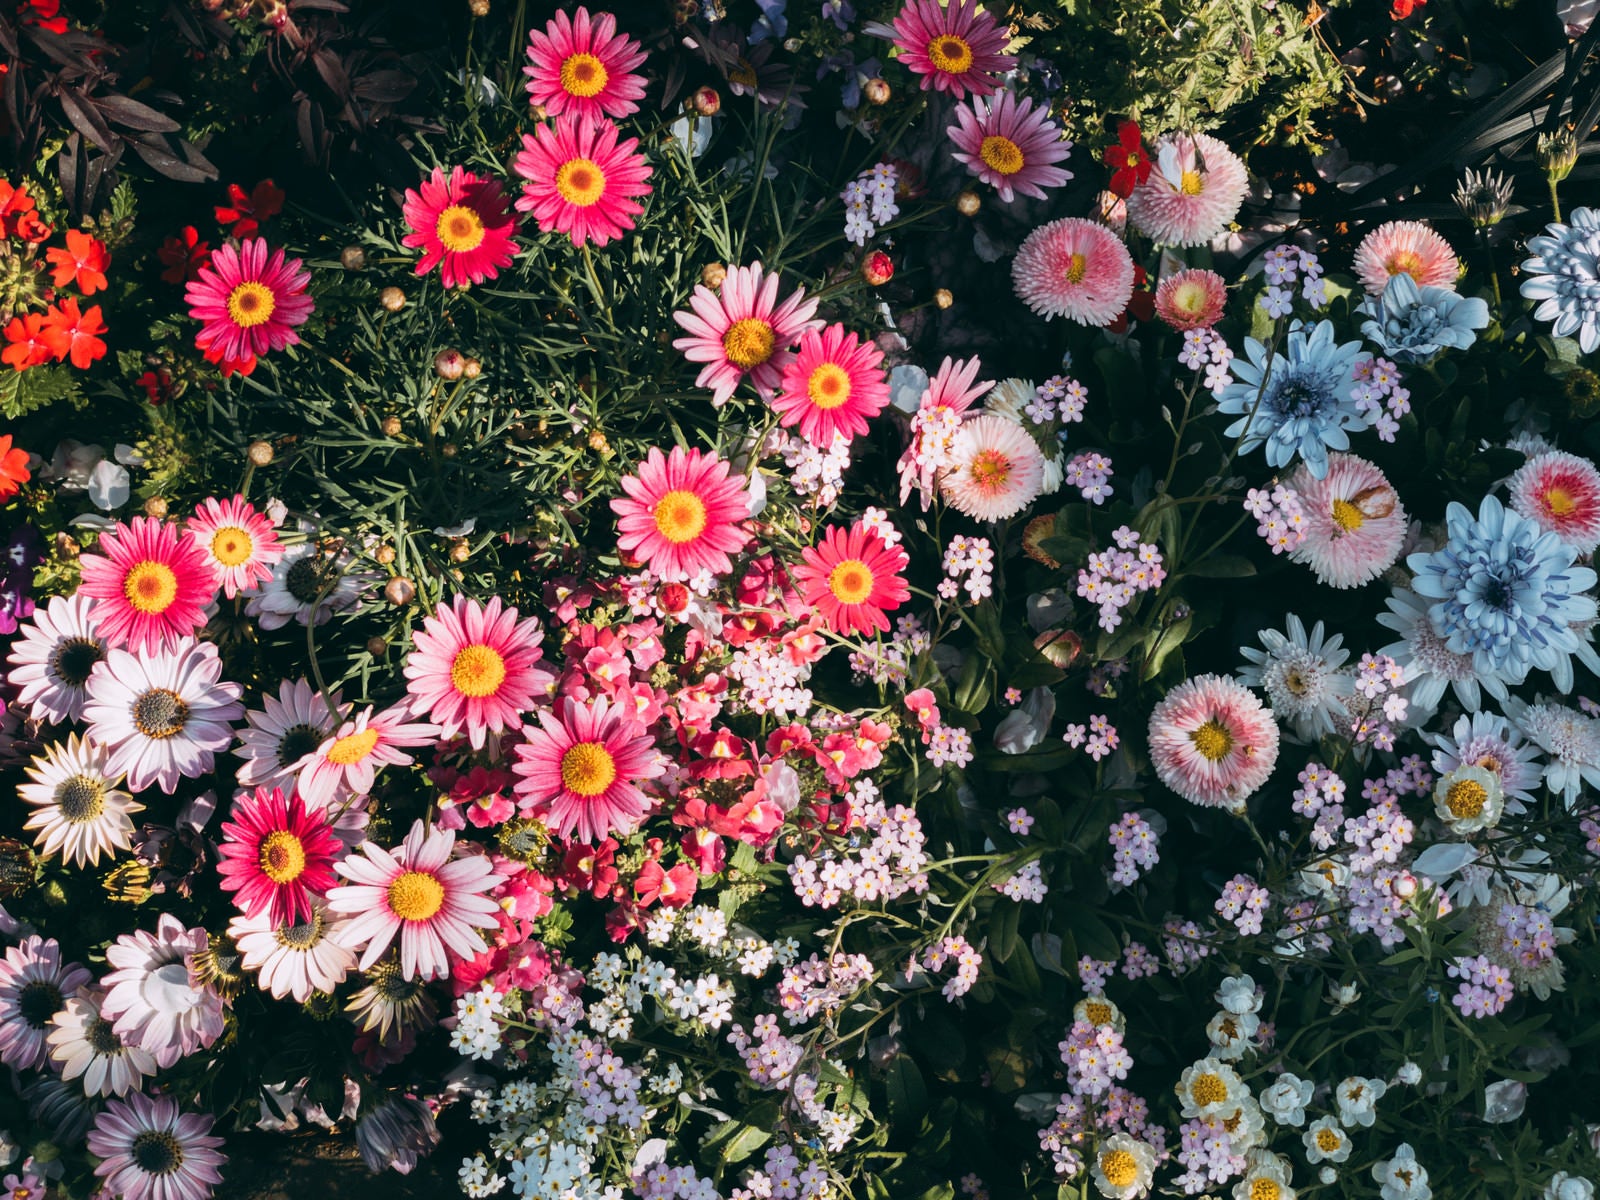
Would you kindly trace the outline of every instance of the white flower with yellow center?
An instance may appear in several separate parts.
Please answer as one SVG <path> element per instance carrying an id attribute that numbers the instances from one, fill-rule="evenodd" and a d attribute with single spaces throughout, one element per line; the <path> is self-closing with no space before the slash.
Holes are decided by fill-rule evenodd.
<path id="1" fill-rule="evenodd" d="M 1176 1088 L 1184 1118 L 1209 1117 L 1234 1112 L 1240 1105 L 1241 1100 L 1249 1096 L 1248 1090 L 1233 1069 L 1216 1057 L 1209 1057 L 1198 1061 L 1184 1071 Z"/>
<path id="2" fill-rule="evenodd" d="M 1380 1079 L 1351 1076 L 1340 1082 L 1334 1092 L 1340 1120 L 1346 1127 L 1357 1126 L 1369 1128 L 1375 1123 L 1377 1102 L 1386 1092 L 1387 1084 Z"/>
<path id="3" fill-rule="evenodd" d="M 1351 1141 L 1336 1117 L 1326 1116 L 1314 1121 L 1302 1136 L 1308 1163 L 1314 1165 L 1324 1162 L 1344 1162 L 1349 1158 L 1352 1147 Z"/>
<path id="4" fill-rule="evenodd" d="M 1496 773 L 1479 766 L 1462 766 L 1440 777 L 1434 796 L 1436 813 L 1453 834 L 1460 836 L 1494 827 L 1499 821 L 1505 806 L 1503 784 Z"/>
<path id="5" fill-rule="evenodd" d="M 1156 1151 L 1150 1144 L 1125 1133 L 1118 1133 L 1106 1139 L 1095 1156 L 1090 1174 L 1098 1191 L 1109 1200 L 1131 1200 L 1148 1192 L 1156 1163 Z"/>
<path id="6" fill-rule="evenodd" d="M 1097 1027 L 1109 1026 L 1120 1035 L 1125 1030 L 1126 1020 L 1120 1009 L 1111 1001 L 1103 995 L 1090 995 L 1081 1000 L 1073 1007 L 1073 1022 L 1084 1021 Z"/>
<path id="7" fill-rule="evenodd" d="M 1235 1200 L 1294 1200 L 1296 1193 L 1289 1185 L 1290 1167 L 1286 1159 L 1268 1152 L 1252 1152 L 1244 1177 L 1233 1187 L 1232 1194 Z"/>
<path id="8" fill-rule="evenodd" d="M 1232 1153 L 1241 1154 L 1265 1145 L 1267 1141 L 1265 1116 L 1248 1089 L 1242 1085 L 1244 1093 L 1236 1107 L 1213 1118 L 1217 1125 L 1227 1135 Z"/>
<path id="9" fill-rule="evenodd" d="M 1375 1164 L 1372 1169 L 1373 1178 L 1380 1183 L 1382 1200 L 1431 1200 L 1432 1194 L 1426 1169 L 1416 1161 L 1412 1147 L 1402 1142 L 1392 1159 Z"/>
<path id="10" fill-rule="evenodd" d="M 1254 1013 L 1233 1013 L 1224 1009 L 1216 1014 L 1206 1026 L 1206 1034 L 1213 1047 L 1214 1056 L 1224 1061 L 1237 1061 L 1250 1047 L 1250 1040 L 1259 1028 L 1260 1018 Z"/>

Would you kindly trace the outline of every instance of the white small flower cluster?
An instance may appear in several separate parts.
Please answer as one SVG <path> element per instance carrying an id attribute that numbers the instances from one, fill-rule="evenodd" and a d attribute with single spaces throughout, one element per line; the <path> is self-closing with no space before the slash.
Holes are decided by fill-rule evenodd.
<path id="1" fill-rule="evenodd" d="M 943 557 L 943 566 L 946 576 L 940 583 L 937 590 L 940 597 L 947 600 L 954 600 L 964 588 L 973 603 L 992 595 L 992 589 L 995 554 L 988 539 L 957 534 L 950 540 Z"/>
<path id="2" fill-rule="evenodd" d="M 848 663 L 858 680 L 869 679 L 880 687 L 903 685 L 907 681 L 910 662 L 932 648 L 932 638 L 916 616 L 908 614 L 896 619 L 894 637 L 851 652 Z"/>
<path id="3" fill-rule="evenodd" d="M 863 800 L 859 785 L 856 793 L 857 813 L 851 832 L 851 841 L 862 843 L 855 847 L 823 845 L 815 857 L 797 856 L 788 868 L 791 884 L 805 906 L 836 907 L 847 895 L 864 904 L 896 899 L 908 893 L 921 895 L 927 888 L 925 840 L 919 820 L 913 810 L 898 804 L 891 806 L 874 797 Z"/>
<path id="4" fill-rule="evenodd" d="M 811 710 L 814 700 L 813 692 L 804 685 L 812 673 L 812 665 L 797 663 L 784 653 L 774 652 L 768 642 L 744 647 L 734 653 L 726 669 L 726 675 L 740 683 L 739 699 L 750 712 L 768 714 L 784 719 L 802 717 Z"/>
<path id="5" fill-rule="evenodd" d="M 886 162 L 879 162 L 847 185 L 840 195 L 845 207 L 845 236 L 853 245 L 862 246 L 883 226 L 900 214 L 896 202 L 897 172 L 894 166 Z"/>
<path id="6" fill-rule="evenodd" d="M 450 1046 L 464 1056 L 474 1059 L 490 1059 L 501 1049 L 502 1033 L 497 1019 L 504 1013 L 504 999 L 488 983 L 457 998 L 455 1010 L 456 1026 L 451 1035 Z"/>
<path id="7" fill-rule="evenodd" d="M 1215 995 L 1220 1010 L 1206 1026 L 1206 1033 L 1212 1045 L 1212 1056 L 1222 1061 L 1237 1061 L 1250 1049 L 1261 1024 L 1259 1014 L 1262 998 L 1252 977 L 1245 973 L 1224 979 Z M 1264 1097 L 1261 1103 L 1265 1109 L 1268 1103 Z"/>
<path id="8" fill-rule="evenodd" d="M 824 448 L 797 436 L 788 437 L 781 450 L 786 465 L 790 471 L 790 483 L 796 495 L 812 497 L 819 507 L 829 507 L 837 501 L 841 490 L 844 473 L 850 466 L 849 439 L 836 432 L 830 445 Z"/>

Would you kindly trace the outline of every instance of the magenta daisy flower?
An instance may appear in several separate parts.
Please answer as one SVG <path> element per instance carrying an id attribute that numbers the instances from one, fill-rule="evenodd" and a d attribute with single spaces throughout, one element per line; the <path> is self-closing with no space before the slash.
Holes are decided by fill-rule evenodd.
<path id="1" fill-rule="evenodd" d="M 300 761 L 296 787 L 309 806 L 321 808 L 350 795 L 367 795 L 373 787 L 378 769 L 385 766 L 406 765 L 414 761 L 402 748 L 432 744 L 437 738 L 437 726 L 407 720 L 412 714 L 404 704 L 376 713 L 371 705 L 342 723 L 336 732 Z"/>
<path id="2" fill-rule="evenodd" d="M 803 439 L 823 448 L 831 445 L 836 434 L 848 440 L 867 431 L 869 421 L 887 405 L 890 393 L 881 366 L 883 354 L 873 343 L 863 341 L 837 323 L 819 332 L 810 329 L 801 335 L 798 352 L 784 368 L 782 390 L 771 403 L 783 427 L 799 426 Z"/>
<path id="3" fill-rule="evenodd" d="M 105 951 L 110 972 L 102 981 L 107 991 L 99 1010 L 125 1044 L 147 1051 L 163 1070 L 181 1059 L 215 1043 L 224 1030 L 223 1001 L 215 991 L 195 982 L 188 966 L 189 956 L 208 950 L 208 937 L 204 927 L 187 928 L 172 913 L 162 913 L 153 932 L 139 930 L 120 935 Z"/>
<path id="4" fill-rule="evenodd" d="M 88 1151 L 101 1160 L 94 1173 L 104 1180 L 103 1193 L 124 1200 L 206 1200 L 221 1181 L 221 1169 L 228 1159 L 219 1151 L 225 1139 L 210 1134 L 214 1117 L 182 1112 L 176 1100 L 169 1096 L 151 1098 L 135 1091 L 124 1100 L 111 1100 L 97 1116 L 87 1139 Z"/>
<path id="5" fill-rule="evenodd" d="M 30 934 L 17 945 L 7 948 L 0 962 L 0 1063 L 19 1071 L 42 1068 L 48 1056 L 47 1037 L 53 1018 L 64 1009 L 67 999 L 80 988 L 93 982 L 89 971 L 77 963 L 63 962 L 58 942 Z"/>
<path id="6" fill-rule="evenodd" d="M 53 596 L 45 607 L 36 608 L 30 619 L 22 623 L 7 660 L 13 665 L 5 681 L 17 691 L 15 706 L 36 720 L 57 723 L 80 720 L 87 697 L 86 686 L 94 665 L 104 658 L 107 644 L 98 631 L 94 600 L 80 593 L 70 597 Z"/>
<path id="7" fill-rule="evenodd" d="M 326 897 L 330 911 L 352 917 L 341 933 L 341 942 L 352 949 L 366 948 L 359 965 L 363 971 L 381 958 L 398 936 L 403 977 L 430 979 L 449 975 L 451 959 L 468 959 L 488 949 L 477 929 L 497 926 L 498 903 L 483 894 L 502 882 L 486 854 L 471 854 L 452 860 L 455 832 L 431 829 L 418 819 L 399 848 L 389 851 L 369 842 L 335 866 L 339 874 L 352 882 L 332 889 Z"/>
<path id="8" fill-rule="evenodd" d="M 613 498 L 609 505 L 619 519 L 618 551 L 642 562 L 663 582 L 679 582 L 705 570 L 721 575 L 733 569 L 728 555 L 743 548 L 750 538 L 740 524 L 750 515 L 744 477 L 730 474 L 729 463 L 711 454 L 675 446 L 668 455 L 653 447 L 635 475 L 624 476 L 620 482 L 628 496 Z"/>
<path id="9" fill-rule="evenodd" d="M 1212 327 L 1223 317 L 1226 301 L 1226 285 L 1221 276 L 1207 269 L 1183 269 L 1163 278 L 1156 292 L 1154 302 L 1157 316 L 1175 330 L 1182 331 Z"/>
<path id="10" fill-rule="evenodd" d="M 311 276 L 299 258 L 288 259 L 282 249 L 271 250 L 262 238 L 247 238 L 236 249 L 227 243 L 214 250 L 209 266 L 200 268 L 184 294 L 192 316 L 204 324 L 195 341 L 198 347 L 235 363 L 252 362 L 257 356 L 294 345 L 300 340 L 295 328 L 306 321 L 315 307 L 307 292 Z"/>
<path id="11" fill-rule="evenodd" d="M 207 623 L 205 609 L 215 596 L 219 581 L 208 555 L 195 540 L 170 523 L 137 516 L 128 524 L 120 523 L 101 534 L 96 553 L 81 557 L 82 581 L 78 593 L 98 602 L 93 613 L 99 635 L 111 646 L 146 652 L 173 645 Z"/>
<path id="12" fill-rule="evenodd" d="M 586 7 L 580 6 L 572 16 L 559 9 L 543 30 L 530 29 L 527 50 L 529 65 L 522 69 L 529 80 L 526 86 L 531 105 L 542 108 L 551 117 L 623 118 L 637 111 L 645 90 L 645 79 L 631 72 L 645 61 L 646 55 L 635 40 L 616 32 L 616 18 L 608 12 L 592 17 Z"/>
<path id="13" fill-rule="evenodd" d="M 540 710 L 541 729 L 527 728 L 525 742 L 514 748 L 518 759 L 512 770 L 523 777 L 514 790 L 557 837 L 595 844 L 610 833 L 631 834 L 654 804 L 636 784 L 662 775 L 664 768 L 652 738 L 624 707 L 601 697 L 586 705 L 564 698 L 553 712 Z"/>
<path id="14" fill-rule="evenodd" d="M 1134 284 L 1134 265 L 1125 244 L 1105 226 L 1082 218 L 1062 218 L 1035 229 L 1022 244 L 1013 263 L 1013 279 L 1016 293 L 1032 310 L 1048 318 L 1063 316 L 1087 326 L 1105 327 L 1120 317 L 1132 296 Z"/>
<path id="15" fill-rule="evenodd" d="M 442 169 L 435 167 L 430 178 L 421 182 L 420 191 L 406 189 L 402 214 L 411 231 L 402 238 L 403 245 L 424 251 L 414 270 L 419 277 L 439 266 L 443 285 L 448 288 L 494 280 L 500 269 L 510 265 L 515 255 L 515 222 L 500 184 L 455 165 L 447 179 Z"/>
<path id="16" fill-rule="evenodd" d="M 1046 188 L 1059 187 L 1072 178 L 1072 172 L 1054 165 L 1069 156 L 1073 143 L 1062 138 L 1060 128 L 1048 119 L 1047 107 L 1035 108 L 1032 99 L 1018 100 L 1010 91 L 1002 91 L 992 102 L 979 99 L 955 107 L 957 123 L 946 131 L 956 148 L 951 157 L 967 166 L 971 173 L 997 189 L 1001 201 L 1011 203 L 1016 193 L 1044 200 Z"/>
<path id="17" fill-rule="evenodd" d="M 1272 713 L 1246 688 L 1229 677 L 1203 673 L 1178 685 L 1154 708 L 1149 721 L 1149 749 L 1159 779 L 1169 788 L 1194 804 L 1243 812 L 1246 799 L 1263 785 L 1272 772 L 1279 750 L 1279 732 Z"/>
<path id="18" fill-rule="evenodd" d="M 538 127 L 533 135 L 523 135 L 523 149 L 513 160 L 513 169 L 526 181 L 515 208 L 532 214 L 541 231 L 567 234 L 575 247 L 590 242 L 601 247 L 634 227 L 634 219 L 644 208 L 633 198 L 649 194 L 652 169 L 637 150 L 638 140 L 633 137 L 619 143 L 616 124 L 580 117 Z"/>
<path id="19" fill-rule="evenodd" d="M 1002 417 L 985 413 L 962 425 L 954 440 L 951 455 L 954 465 L 939 480 L 944 499 L 959 511 L 978 520 L 995 521 L 1014 516 L 1039 496 L 1043 487 L 1044 457 L 1033 437 L 1019 425 Z"/>
<path id="20" fill-rule="evenodd" d="M 1297 493 L 1306 519 L 1305 540 L 1291 551 L 1290 558 L 1310 566 L 1320 583 L 1340 590 L 1355 587 L 1375 579 L 1397 561 L 1406 535 L 1409 519 L 1394 490 L 1377 466 L 1354 455 L 1330 452 L 1327 475 L 1318 480 L 1303 462 L 1286 484 Z"/>
<path id="21" fill-rule="evenodd" d="M 187 532 L 208 558 L 225 595 L 231 599 L 241 593 L 254 592 L 260 584 L 272 578 L 273 568 L 284 556 L 285 550 L 271 521 L 239 494 L 225 500 L 207 498 L 186 525 Z"/>
<path id="22" fill-rule="evenodd" d="M 807 329 L 820 329 L 823 323 L 814 319 L 818 303 L 799 288 L 778 303 L 779 277 L 775 274 L 764 274 L 760 262 L 729 269 L 718 293 L 698 284 L 690 300 L 690 311 L 675 311 L 672 319 L 690 335 L 672 343 L 689 361 L 703 363 L 695 385 L 713 390 L 713 404 L 720 407 L 731 397 L 741 380 L 747 378 L 763 399 L 770 399 L 781 383 L 783 372 L 792 358 L 790 349 Z"/>
<path id="23" fill-rule="evenodd" d="M 234 893 L 234 904 L 248 916 L 266 915 L 274 924 L 291 924 L 311 918 L 313 896 L 326 892 L 337 881 L 332 867 L 344 849 L 329 827 L 323 810 L 309 811 L 298 793 L 287 798 L 277 788 L 240 794 L 235 800 L 230 820 L 223 823 L 218 865 L 222 890 Z"/>
<path id="24" fill-rule="evenodd" d="M 888 632 L 891 626 L 885 613 L 901 606 L 911 594 L 902 574 L 910 560 L 903 548 L 887 546 L 879 534 L 857 522 L 848 531 L 838 526 L 829 527 L 816 547 L 802 551 L 803 562 L 790 572 L 806 603 L 821 614 L 829 628 L 842 635 Z"/>
<path id="25" fill-rule="evenodd" d="M 1009 37 L 989 12 L 979 8 L 976 0 L 950 0 L 947 8 L 938 0 L 910 0 L 894 19 L 892 27 L 872 26 L 867 31 L 890 38 L 899 51 L 898 60 L 921 78 L 921 89 L 942 91 L 959 100 L 969 94 L 987 96 L 999 88 L 999 78 L 1016 66 L 1016 57 L 1004 53 Z"/>
<path id="26" fill-rule="evenodd" d="M 1354 256 L 1352 268 L 1369 294 L 1381 297 L 1393 275 L 1408 274 L 1419 288 L 1430 286 L 1454 290 L 1459 271 L 1459 262 L 1448 242 L 1428 225 L 1414 221 L 1391 221 L 1378 226 L 1364 237 Z"/>
<path id="27" fill-rule="evenodd" d="M 1560 540 L 1581 554 L 1593 554 L 1600 545 L 1600 473 L 1591 461 L 1565 452 L 1549 451 L 1531 457 L 1512 476 L 1508 484 L 1512 509 L 1545 531 L 1555 533 Z"/>
<path id="28" fill-rule="evenodd" d="M 1208 134 L 1169 134 L 1158 142 L 1155 169 L 1126 199 L 1128 219 L 1140 230 L 1160 245 L 1181 247 L 1206 245 L 1223 232 L 1239 211 L 1249 186 L 1244 164 L 1225 144 Z"/>
<path id="29" fill-rule="evenodd" d="M 549 692 L 556 675 L 544 665 L 540 645 L 544 631 L 536 620 L 519 621 L 517 608 L 503 608 L 500 597 L 490 598 L 487 607 L 458 594 L 449 606 L 442 604 L 434 615 L 424 619 L 424 629 L 416 634 L 404 670 L 415 711 L 426 713 L 440 728 L 442 737 L 451 737 L 464 728 L 474 749 L 482 749 L 487 734 L 522 727 L 521 715 Z"/>

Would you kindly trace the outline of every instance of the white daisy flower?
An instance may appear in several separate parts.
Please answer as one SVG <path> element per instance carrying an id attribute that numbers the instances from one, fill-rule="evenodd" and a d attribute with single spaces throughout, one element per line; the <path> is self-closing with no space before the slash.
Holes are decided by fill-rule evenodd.
<path id="1" fill-rule="evenodd" d="M 67 866 L 98 865 L 102 855 L 110 857 L 130 849 L 133 830 L 132 814 L 145 810 L 128 792 L 117 789 L 122 773 L 108 770 L 109 752 L 97 743 L 71 735 L 65 743 L 50 744 L 25 772 L 32 781 L 17 787 L 18 798 L 34 808 L 23 828 L 36 831 L 35 844 L 46 858 L 58 854 Z"/>

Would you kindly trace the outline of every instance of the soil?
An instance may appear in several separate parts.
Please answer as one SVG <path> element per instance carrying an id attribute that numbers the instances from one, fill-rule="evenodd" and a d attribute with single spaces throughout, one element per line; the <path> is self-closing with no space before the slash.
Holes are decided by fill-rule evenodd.
<path id="1" fill-rule="evenodd" d="M 252 1132 L 230 1135 L 226 1149 L 229 1159 L 223 1184 L 214 1190 L 217 1200 L 411 1200 L 446 1200 L 459 1195 L 455 1173 L 460 1164 L 460 1155 L 450 1155 L 444 1146 L 405 1177 L 390 1171 L 374 1176 L 366 1169 L 350 1133 L 334 1135 L 316 1131 L 285 1135 Z"/>

